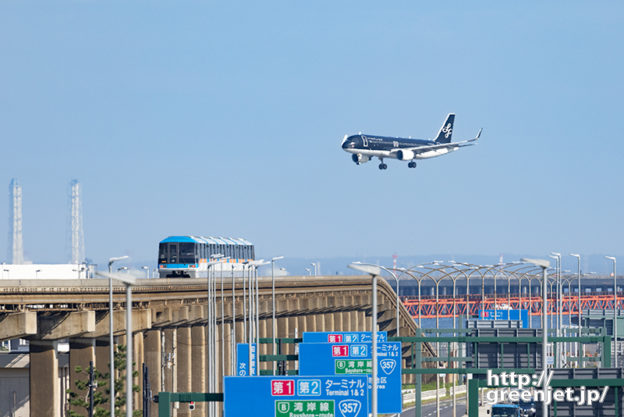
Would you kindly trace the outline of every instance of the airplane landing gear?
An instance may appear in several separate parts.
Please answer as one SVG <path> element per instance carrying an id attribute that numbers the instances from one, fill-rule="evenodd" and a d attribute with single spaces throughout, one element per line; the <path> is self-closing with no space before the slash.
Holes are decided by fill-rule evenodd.
<path id="1" fill-rule="evenodd" d="M 383 163 L 380 163 L 379 165 L 379 169 L 382 170 L 388 169 L 387 168 L 387 164 Z"/>
<path id="2" fill-rule="evenodd" d="M 416 162 L 412 161 L 408 163 L 408 168 L 416 168 Z"/>

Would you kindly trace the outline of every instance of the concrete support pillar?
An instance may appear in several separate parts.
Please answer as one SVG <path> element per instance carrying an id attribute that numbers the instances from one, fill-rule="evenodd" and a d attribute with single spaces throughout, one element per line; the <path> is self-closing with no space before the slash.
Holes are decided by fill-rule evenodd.
<path id="1" fill-rule="evenodd" d="M 207 369 L 208 371 L 206 356 L 207 351 L 206 346 L 207 338 L 206 340 L 207 326 L 201 325 L 195 325 L 191 327 L 191 352 L 192 374 L 191 388 L 190 391 L 195 392 L 207 392 L 206 386 L 207 376 Z M 194 415 L 205 415 L 205 403 L 200 402 L 196 404 L 196 410 Z M 215 357 L 217 363 L 221 358 Z M 209 364 L 209 365 L 213 369 L 215 364 Z"/>
<path id="2" fill-rule="evenodd" d="M 153 394 L 157 394 L 160 390 L 161 380 L 161 330 L 157 329 L 146 331 L 144 342 L 144 352 L 145 362 L 148 369 L 148 375 L 149 381 Z M 156 404 L 152 404 L 150 417 L 158 417 L 158 408 Z"/>
<path id="3" fill-rule="evenodd" d="M 176 374 L 175 370 L 176 370 L 177 353 L 176 349 L 177 343 L 176 332 L 176 328 L 168 328 L 164 330 L 165 336 L 164 357 L 163 359 L 165 364 L 164 371 L 164 379 L 165 391 L 170 392 L 177 391 Z"/>
<path id="4" fill-rule="evenodd" d="M 310 332 L 316 332 L 317 330 L 317 325 L 316 314 L 314 314 L 310 312 L 309 312 L 305 315 L 304 319 L 305 323 L 305 331 Z M 308 304 L 308 308 L 310 309 L 314 306 L 310 303 L 310 299 L 307 300 Z"/>
<path id="5" fill-rule="evenodd" d="M 259 329 L 260 334 L 260 338 L 270 338 L 270 319 L 260 319 L 259 323 L 260 331 Z M 259 355 L 265 355 L 270 353 L 271 345 L 269 344 L 260 344 L 259 351 Z M 265 370 L 270 369 L 270 362 L 260 362 L 260 369 Z"/>
<path id="6" fill-rule="evenodd" d="M 216 392 L 222 392 L 222 379 L 223 375 L 222 362 L 222 356 L 221 352 L 223 339 L 222 338 L 221 327 L 222 329 L 222 324 L 218 323 L 216 327 L 215 344 L 215 363 L 209 363 L 206 356 L 205 363 L 205 385 L 207 391 L 208 383 L 208 375 L 210 371 L 211 367 L 214 367 L 217 375 L 216 388 Z M 205 327 L 205 331 L 206 343 L 208 343 L 208 338 L 207 327 Z M 208 345 L 206 348 L 206 355 L 208 351 Z"/>
<path id="7" fill-rule="evenodd" d="M 325 320 L 325 314 L 321 313 L 317 313 L 314 317 L 315 317 L 316 325 L 316 331 L 321 332 L 322 332 L 326 331 Z"/>
<path id="8" fill-rule="evenodd" d="M 177 375 L 177 392 L 190 392 L 191 390 L 192 371 L 191 362 L 191 330 L 189 326 L 177 327 L 176 341 L 177 339 L 177 367 L 176 371 Z M 182 416 L 186 417 L 191 415 L 188 404 L 180 404 L 178 411 L 178 416 Z"/>
<path id="9" fill-rule="evenodd" d="M 93 362 L 94 367 L 96 366 L 95 361 L 95 339 L 87 340 L 70 340 L 69 365 L 69 371 L 70 383 L 69 388 L 75 393 L 81 397 L 88 394 L 88 390 L 79 390 L 76 384 L 76 381 L 87 381 L 90 362 Z M 85 411 L 81 407 L 70 406 L 71 410 L 78 412 Z M 78 366 L 83 370 L 79 373 L 75 372 Z"/>
<path id="10" fill-rule="evenodd" d="M 334 319 L 334 313 L 326 313 L 328 314 L 324 314 L 324 327 L 325 327 L 324 331 L 332 332 L 337 330 L 336 329 Z"/>
<path id="11" fill-rule="evenodd" d="M 277 324 L 277 329 L 276 338 L 290 337 L 289 321 L 287 316 L 276 318 Z M 276 302 L 276 306 L 277 312 L 286 313 L 288 309 L 288 304 L 286 298 L 279 298 Z M 285 349 L 282 347 L 282 354 L 285 353 Z M 279 355 L 279 349 L 276 347 L 277 351 Z"/>
<path id="12" fill-rule="evenodd" d="M 143 332 L 137 332 L 133 334 L 133 354 L 134 368 L 137 372 L 137 376 L 133 378 L 133 384 L 139 386 L 139 392 L 134 393 L 133 406 L 134 410 L 142 409 L 143 376 L 144 350 L 144 337 Z"/>
<path id="13" fill-rule="evenodd" d="M 95 365 L 98 370 L 103 373 L 108 373 L 110 369 L 109 365 L 110 357 L 110 350 L 108 340 L 96 340 L 95 345 Z M 100 407 L 109 410 L 110 408 L 108 401 L 101 404 Z M 108 380 L 107 385 L 108 387 Z"/>
<path id="14" fill-rule="evenodd" d="M 370 322 L 366 316 L 366 310 L 361 310 L 357 312 L 358 319 L 357 317 L 358 325 L 358 331 L 361 332 L 370 331 Z"/>
<path id="15" fill-rule="evenodd" d="M 61 398 L 58 367 L 58 356 L 56 351 L 54 342 L 30 341 L 30 363 L 29 367 L 30 389 L 30 417 L 61 417 Z"/>
<path id="16" fill-rule="evenodd" d="M 350 331 L 358 331 L 359 327 L 358 320 L 358 312 L 355 310 L 348 312 L 349 316 L 349 319 Z"/>
<path id="17" fill-rule="evenodd" d="M 224 331 L 225 337 L 224 349 L 225 363 L 224 362 L 225 368 L 225 375 L 228 376 L 233 375 L 232 370 L 232 351 L 231 346 L 232 340 L 231 336 L 232 328 L 232 322 L 226 322 Z"/>

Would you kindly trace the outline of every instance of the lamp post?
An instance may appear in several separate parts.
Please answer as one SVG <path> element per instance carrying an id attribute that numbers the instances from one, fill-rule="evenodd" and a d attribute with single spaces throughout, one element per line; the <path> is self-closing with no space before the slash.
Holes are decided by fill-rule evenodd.
<path id="1" fill-rule="evenodd" d="M 232 329 L 231 352 L 231 357 L 232 375 L 236 375 L 236 339 L 236 302 L 235 285 L 234 268 L 234 264 L 232 264 L 231 267 L 232 305 Z"/>
<path id="2" fill-rule="evenodd" d="M 216 274 L 212 267 L 217 264 L 221 264 L 222 263 L 218 260 L 224 256 L 221 254 L 215 254 L 210 256 L 210 260 L 207 264 L 207 307 L 208 329 L 207 351 L 208 363 L 215 363 L 216 361 L 215 349 L 216 339 L 216 285 Z M 208 378 L 208 391 L 213 393 L 216 388 L 216 381 L 217 379 L 215 367 L 212 366 Z"/>
<path id="3" fill-rule="evenodd" d="M 149 270 L 150 270 L 149 266 L 143 266 L 141 267 L 144 271 L 145 269 L 146 277 L 144 278 L 148 279 L 150 278 L 149 274 Z"/>
<path id="4" fill-rule="evenodd" d="M 109 274 L 108 281 L 109 279 L 109 341 L 110 353 L 109 357 L 110 383 L 110 417 L 115 417 L 115 398 L 114 375 L 115 368 L 114 361 L 114 338 L 113 305 L 113 292 L 112 279 Z M 130 258 L 126 255 L 122 256 L 109 258 L 108 265 L 108 273 L 112 275 L 112 267 L 113 263 L 122 260 Z"/>
<path id="5" fill-rule="evenodd" d="M 223 264 L 223 260 L 228 259 L 221 254 L 213 256 L 217 259 L 220 259 L 219 266 L 220 264 L 220 273 L 221 295 L 221 366 L 222 374 L 224 377 L 226 373 L 225 370 L 225 323 L 224 292 L 224 287 Z"/>
<path id="6" fill-rule="evenodd" d="M 551 264 L 546 260 L 524 258 L 522 261 L 538 266 L 542 269 L 542 296 L 543 300 L 542 319 L 543 332 L 542 337 L 542 373 L 544 395 L 546 395 L 548 378 L 547 377 L 547 328 L 548 326 L 546 318 L 547 302 L 547 270 Z M 546 401 L 542 401 L 542 416 L 544 417 L 548 416 L 548 406 Z"/>
<path id="7" fill-rule="evenodd" d="M 577 336 L 580 337 L 582 336 L 581 310 L 581 258 L 580 254 L 570 254 L 570 256 L 577 258 L 577 269 L 578 303 L 578 332 Z M 583 348 L 582 344 L 579 339 L 578 346 L 578 356 L 579 358 L 578 367 L 582 367 L 584 365 L 581 359 L 584 355 L 583 354 Z"/>
<path id="8" fill-rule="evenodd" d="M 436 294 L 436 329 L 439 329 L 439 283 L 446 277 L 443 276 L 437 280 L 434 277 L 427 275 L 435 284 Z M 440 405 L 439 388 L 440 390 L 439 383 L 439 375 L 436 374 L 436 413 L 437 417 L 440 417 Z M 439 342 L 436 342 L 436 354 L 439 355 Z M 439 363 L 436 361 L 436 368 L 439 368 Z"/>
<path id="9" fill-rule="evenodd" d="M 126 286 L 126 372 L 126 417 L 133 417 L 133 374 L 132 370 L 133 346 L 132 321 L 132 292 L 131 287 L 136 284 L 136 279 L 130 274 L 97 273 L 101 276 L 106 277 L 112 282 L 113 279 L 120 281 Z M 111 395 L 111 404 L 114 409 L 114 397 Z"/>
<path id="10" fill-rule="evenodd" d="M 372 386 L 371 411 L 372 417 L 377 417 L 377 277 L 381 275 L 381 269 L 379 266 L 357 263 L 353 263 L 348 265 L 349 268 L 371 275 L 372 283 L 372 315 L 371 319 L 372 359 L 372 370 L 371 374 L 372 382 Z"/>
<path id="11" fill-rule="evenodd" d="M 249 356 L 250 372 L 251 368 L 252 358 L 256 358 L 255 376 L 259 374 L 259 364 L 257 359 L 259 343 L 258 345 L 259 332 L 258 325 L 259 320 L 258 313 L 258 298 L 257 271 L 257 267 L 267 264 L 262 259 L 249 262 L 249 311 L 249 344 L 250 342 Z M 255 342 L 255 355 L 254 355 L 250 346 Z"/>
<path id="12" fill-rule="evenodd" d="M 400 268 L 390 268 L 392 269 L 402 273 L 404 273 L 408 275 L 412 278 L 416 280 L 418 284 L 418 327 L 421 328 L 421 306 L 420 308 L 421 300 L 421 283 L 423 278 L 421 277 L 418 278 L 413 274 L 411 269 L 402 268 L 402 267 Z"/>
<path id="13" fill-rule="evenodd" d="M 399 304 L 400 306 L 399 288 L 400 290 L 399 283 L 399 279 L 396 274 L 392 272 L 392 268 L 388 268 L 381 266 L 378 267 L 387 272 L 392 276 L 395 281 L 396 285 L 396 296 L 395 300 L 396 310 L 395 317 L 397 330 L 396 331 L 396 336 L 400 338 L 400 324 L 399 326 L 400 309 Z M 359 264 L 366 265 L 368 264 L 363 264 L 359 262 L 354 262 L 354 264 Z M 372 265 L 375 266 L 377 265 Z"/>
<path id="14" fill-rule="evenodd" d="M 614 350 L 614 360 L 613 367 L 618 367 L 618 352 L 617 329 L 617 321 L 618 317 L 617 312 L 617 290 L 616 261 L 616 257 L 610 256 L 605 256 L 605 258 L 611 260 L 613 263 L 613 276 L 614 282 L 613 280 L 614 290 L 614 319 L 613 328 Z"/>
<path id="15" fill-rule="evenodd" d="M 550 257 L 557 260 L 556 264 L 557 278 L 555 283 L 556 293 L 556 306 L 557 314 L 556 318 L 557 328 L 557 336 L 560 336 L 562 324 L 561 309 L 561 254 L 556 252 L 551 252 Z"/>
<path id="16" fill-rule="evenodd" d="M 275 282 L 274 267 L 275 261 L 285 258 L 282 256 L 278 256 L 271 259 L 271 266 L 272 288 L 272 347 L 273 355 L 276 355 L 276 329 L 275 308 L 276 310 L 275 301 Z M 276 369 L 276 363 L 274 359 L 273 364 L 273 375 L 275 375 Z"/>

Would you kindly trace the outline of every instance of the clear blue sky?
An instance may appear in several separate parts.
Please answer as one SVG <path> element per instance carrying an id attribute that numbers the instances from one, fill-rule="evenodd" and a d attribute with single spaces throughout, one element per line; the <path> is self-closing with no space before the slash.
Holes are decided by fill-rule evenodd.
<path id="1" fill-rule="evenodd" d="M 291 2 L 119 1 L 27 2 L 0 3 L 0 133 L 3 145 L 0 182 L 5 188 L 0 218 L 8 218 L 8 182 L 15 176 L 24 187 L 24 243 L 27 258 L 37 262 L 65 262 L 69 180 L 82 181 L 87 256 L 100 262 L 106 257 L 127 254 L 138 260 L 155 260 L 158 240 L 170 234 L 233 235 L 253 240 L 261 256 L 315 257 L 412 255 L 433 253 L 468 254 L 579 252 L 586 254 L 624 254 L 622 215 L 624 155 L 622 128 L 624 4 L 616 1 L 484 2 Z M 376 162 L 357 167 L 339 147 L 343 134 L 360 132 L 428 138 L 435 134 L 447 112 L 457 113 L 454 139 L 470 138 L 483 126 L 481 144 L 441 158 L 423 161 L 415 170 L 393 160 L 386 171 L 378 171 Z M 0 239 L 0 254 L 6 253 L 7 239 Z"/>

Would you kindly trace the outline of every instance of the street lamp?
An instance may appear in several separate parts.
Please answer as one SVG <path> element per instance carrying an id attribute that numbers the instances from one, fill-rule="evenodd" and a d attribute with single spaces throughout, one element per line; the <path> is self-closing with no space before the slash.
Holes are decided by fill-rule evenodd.
<path id="1" fill-rule="evenodd" d="M 561 254 L 556 252 L 551 252 L 550 258 L 556 259 L 557 263 L 556 264 L 557 278 L 555 286 L 556 290 L 556 307 L 557 313 L 556 317 L 557 327 L 557 336 L 560 336 L 561 326 L 562 328 L 561 307 Z"/>
<path id="2" fill-rule="evenodd" d="M 613 263 L 614 292 L 614 314 L 613 331 L 614 337 L 613 335 L 614 343 L 614 362 L 613 366 L 618 368 L 617 356 L 618 358 L 618 352 L 617 329 L 617 317 L 618 319 L 617 310 L 617 290 L 616 261 L 616 257 L 610 256 L 605 256 L 605 258 L 611 260 Z"/>
<path id="3" fill-rule="evenodd" d="M 314 275 L 315 276 L 317 276 L 317 265 L 318 264 L 314 263 L 309 264 L 313 267 Z"/>
<path id="4" fill-rule="evenodd" d="M 113 332 L 114 334 L 113 325 L 114 327 L 113 318 L 113 293 L 112 278 L 109 277 L 109 338 L 110 354 L 109 358 L 110 382 L 110 417 L 115 417 L 115 398 L 114 375 L 115 366 L 114 363 L 114 339 Z M 118 257 L 110 257 L 108 263 L 108 273 L 112 275 L 112 267 L 113 263 L 122 260 L 130 258 L 126 255 Z"/>
<path id="5" fill-rule="evenodd" d="M 149 268 L 150 270 L 149 266 L 143 266 L 141 267 L 144 271 L 145 270 L 146 275 L 146 279 L 149 279 L 150 278 L 149 273 Z"/>
<path id="6" fill-rule="evenodd" d="M 371 275 L 372 283 L 372 310 L 371 325 L 372 329 L 371 333 L 372 343 L 372 371 L 371 375 L 372 381 L 372 388 L 371 409 L 372 417 L 377 417 L 377 277 L 381 275 L 381 267 L 369 264 L 353 263 L 348 265 L 349 268 Z"/>
<path id="7" fill-rule="evenodd" d="M 412 273 L 411 269 L 407 269 L 402 267 L 400 268 L 392 269 L 409 275 L 409 276 L 417 281 L 418 285 L 418 327 L 422 329 L 421 322 L 421 283 L 423 279 L 423 277 L 422 276 L 418 278 Z"/>
<path id="8" fill-rule="evenodd" d="M 580 254 L 570 254 L 570 256 L 577 258 L 577 269 L 578 301 L 578 332 L 577 336 L 580 338 L 582 336 L 581 309 L 581 258 Z M 578 346 L 578 353 L 579 361 L 577 364 L 578 367 L 582 367 L 583 363 L 580 358 L 583 357 L 582 344 L 579 339 Z"/>
<path id="9" fill-rule="evenodd" d="M 276 326 L 275 311 L 276 307 L 275 304 L 275 282 L 274 267 L 275 261 L 280 260 L 284 258 L 283 256 L 279 256 L 271 258 L 271 265 L 272 287 L 272 331 L 273 355 L 276 355 Z M 273 375 L 275 375 L 276 369 L 276 363 L 274 359 L 273 364 Z"/>
<path id="10" fill-rule="evenodd" d="M 109 279 L 111 283 L 113 279 L 120 281 L 125 284 L 126 288 L 126 366 L 126 417 L 133 417 L 133 374 L 132 370 L 133 346 L 132 321 L 132 292 L 131 287 L 136 284 L 136 279 L 130 274 L 97 273 L 101 276 L 110 278 Z M 114 409 L 114 397 L 111 395 L 111 404 Z M 111 336 L 112 334 L 112 327 L 111 329 Z"/>
<path id="11" fill-rule="evenodd" d="M 215 351 L 216 337 L 216 281 L 215 277 L 216 275 L 212 267 L 221 262 L 217 260 L 224 256 L 220 254 L 214 254 L 209 257 L 209 261 L 206 268 L 207 276 L 207 308 L 208 330 L 207 351 L 208 363 L 216 363 L 216 353 Z M 216 388 L 216 380 L 217 380 L 215 367 L 213 366 L 208 377 L 208 391 L 213 393 Z M 222 372 L 224 372 L 224 356 L 222 356 Z M 224 342 L 222 337 L 222 352 L 224 349 Z M 212 403 L 209 407 L 213 407 Z M 211 271 L 212 273 L 212 281 L 211 278 Z"/>
<path id="12" fill-rule="evenodd" d="M 542 370 L 543 388 L 544 395 L 546 395 L 548 378 L 547 377 L 547 326 L 546 313 L 548 300 L 547 299 L 547 270 L 551 264 L 548 260 L 523 258 L 521 261 L 535 265 L 542 268 L 542 296 L 543 300 L 542 317 L 543 332 L 542 339 Z M 546 417 L 548 414 L 548 406 L 544 396 L 544 401 L 542 401 L 542 416 Z"/>

